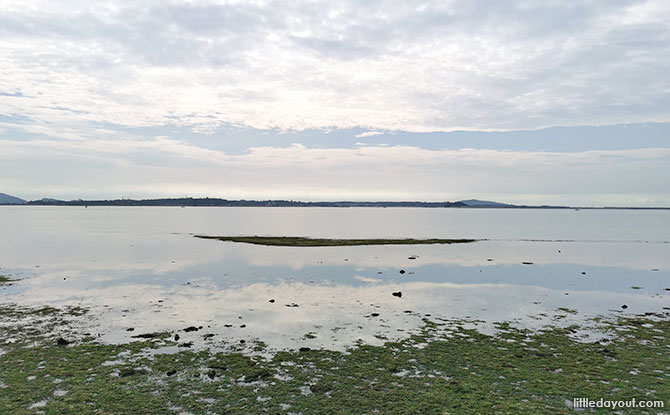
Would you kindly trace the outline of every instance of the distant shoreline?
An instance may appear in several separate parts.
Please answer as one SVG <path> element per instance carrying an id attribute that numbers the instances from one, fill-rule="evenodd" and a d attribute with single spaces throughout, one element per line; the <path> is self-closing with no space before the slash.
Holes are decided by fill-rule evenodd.
<path id="1" fill-rule="evenodd" d="M 601 207 L 585 206 L 535 205 L 514 205 L 495 202 L 474 200 L 451 202 L 393 201 L 323 201 L 311 202 L 287 200 L 232 200 L 216 198 L 167 198 L 163 199 L 148 199 L 84 200 L 76 200 L 66 201 L 50 199 L 44 199 L 19 203 L 0 203 L 0 206 L 71 206 L 94 207 L 221 207 L 332 207 L 344 208 L 359 207 L 382 208 L 447 208 L 470 209 L 532 209 L 595 210 L 670 210 L 670 207 L 637 207 L 633 206 L 625 207 L 605 206 Z"/>

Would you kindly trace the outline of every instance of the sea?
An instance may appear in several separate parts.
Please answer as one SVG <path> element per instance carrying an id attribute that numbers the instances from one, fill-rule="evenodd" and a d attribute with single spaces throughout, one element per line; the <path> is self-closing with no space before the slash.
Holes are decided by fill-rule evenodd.
<path id="1" fill-rule="evenodd" d="M 599 339 L 597 318 L 613 319 L 633 315 L 662 316 L 670 310 L 670 210 L 455 208 L 110 207 L 2 206 L 0 210 L 0 273 L 16 281 L 0 287 L 0 304 L 27 307 L 81 307 L 89 311 L 72 323 L 106 343 L 130 342 L 136 334 L 168 331 L 194 341 L 194 348 L 224 348 L 243 339 L 251 345 L 260 341 L 272 350 L 303 347 L 343 350 L 358 344 L 379 344 L 413 334 L 428 320 L 474 328 L 493 335 L 501 322 L 536 331 L 553 326 L 580 326 L 574 335 L 579 342 Z M 332 247 L 278 247 L 200 239 L 194 235 L 297 236 L 327 238 L 471 238 L 477 241 L 463 244 Z M 195 332 L 183 332 L 188 326 L 200 328 Z"/>

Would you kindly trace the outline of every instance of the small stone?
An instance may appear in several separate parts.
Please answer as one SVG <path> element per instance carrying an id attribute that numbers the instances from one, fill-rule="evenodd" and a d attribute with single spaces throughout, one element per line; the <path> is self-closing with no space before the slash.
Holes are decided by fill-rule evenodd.
<path id="1" fill-rule="evenodd" d="M 373 317 L 377 317 L 381 314 L 377 313 L 371 313 L 370 316 Z"/>
<path id="2" fill-rule="evenodd" d="M 207 375 L 210 379 L 214 379 L 216 376 L 216 372 L 214 370 L 210 370 L 207 374 Z"/>
<path id="3" fill-rule="evenodd" d="M 402 292 L 398 291 L 399 292 L 393 292 L 392 295 L 396 297 L 401 298 L 402 296 Z"/>
<path id="4" fill-rule="evenodd" d="M 175 341 L 179 341 L 180 337 L 179 334 L 175 334 L 174 339 Z"/>
<path id="5" fill-rule="evenodd" d="M 627 309 L 629 307 L 625 304 L 624 304 L 620 307 L 623 309 Z"/>
<path id="6" fill-rule="evenodd" d="M 406 271 L 402 269 L 398 272 L 401 274 L 405 274 L 406 272 Z"/>
<path id="7" fill-rule="evenodd" d="M 246 326 L 247 325 L 243 324 L 239 326 L 241 328 L 245 328 Z"/>
<path id="8" fill-rule="evenodd" d="M 247 342 L 243 339 L 241 339 L 240 342 L 242 344 L 246 343 Z"/>
<path id="9" fill-rule="evenodd" d="M 301 352 L 307 352 L 311 350 L 311 348 L 307 347 L 300 347 L 299 350 Z"/>
<path id="10" fill-rule="evenodd" d="M 127 332 L 131 332 L 135 330 L 135 328 L 130 328 L 126 329 Z"/>
<path id="11" fill-rule="evenodd" d="M 66 340 L 61 337 L 62 338 L 58 338 L 57 343 L 58 346 L 66 346 L 71 343 L 70 342 Z"/>
<path id="12" fill-rule="evenodd" d="M 171 370 L 167 372 L 166 373 L 167 376 L 172 376 L 176 374 L 176 370 Z"/>
<path id="13" fill-rule="evenodd" d="M 586 272 L 581 272 L 582 275 L 586 275 Z"/>
<path id="14" fill-rule="evenodd" d="M 270 299 L 269 302 L 271 303 L 275 303 L 275 299 Z"/>
<path id="15" fill-rule="evenodd" d="M 523 265 L 531 265 L 534 263 L 532 262 L 522 262 Z"/>
<path id="16" fill-rule="evenodd" d="M 185 332 L 191 332 L 198 331 L 200 328 L 194 326 L 190 326 L 182 330 Z"/>

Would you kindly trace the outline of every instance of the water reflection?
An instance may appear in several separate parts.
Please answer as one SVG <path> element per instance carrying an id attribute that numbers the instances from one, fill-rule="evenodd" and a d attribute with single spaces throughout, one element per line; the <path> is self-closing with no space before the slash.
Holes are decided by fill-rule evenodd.
<path id="1" fill-rule="evenodd" d="M 495 321 L 511 321 L 522 327 L 537 328 L 547 324 L 570 324 L 595 315 L 615 316 L 624 313 L 667 313 L 670 302 L 670 246 L 654 231 L 618 234 L 603 225 L 612 215 L 595 216 L 604 233 L 590 232 L 591 241 L 545 242 L 514 240 L 490 240 L 458 245 L 290 248 L 257 246 L 193 238 L 185 229 L 232 234 L 241 227 L 219 217 L 226 210 L 199 210 L 203 223 L 214 215 L 225 223 L 215 221 L 209 231 L 193 215 L 177 220 L 183 213 L 172 209 L 163 217 L 154 210 L 101 210 L 99 214 L 113 221 L 114 225 L 68 209 L 51 211 L 39 210 L 0 220 L 6 231 L 0 242 L 0 273 L 22 279 L 18 284 L 0 287 L 0 302 L 33 305 L 81 305 L 92 309 L 82 328 L 112 342 L 126 341 L 138 333 L 166 330 L 179 332 L 183 341 L 195 341 L 194 348 L 259 338 L 272 347 L 323 347 L 342 349 L 359 341 L 378 344 L 386 339 L 405 336 L 420 325 L 422 317 L 476 320 L 478 329 L 490 332 Z M 402 237 L 469 237 L 481 235 L 432 233 L 425 229 Z M 545 219 L 564 224 L 572 218 L 566 212 L 546 212 Z M 374 237 L 388 236 L 378 229 L 362 229 L 357 236 Z M 437 213 L 422 209 L 420 224 L 428 224 Z M 570 229 L 546 230 L 540 237 L 570 234 Z M 366 209 L 354 223 L 364 226 L 371 213 Z M 343 236 L 334 228 L 314 236 Z M 301 210 L 326 218 L 328 211 Z M 308 223 L 316 229 L 323 227 L 314 216 Z M 182 332 L 188 326 L 204 327 L 196 332 Z M 57 214 L 59 221 L 34 213 Z M 491 235 L 500 235 L 505 227 L 491 230 Z M 263 210 L 281 216 L 292 212 Z M 245 222 L 247 227 L 258 226 L 251 218 Z M 647 236 L 651 243 L 632 240 Z M 652 212 L 652 226 L 660 214 Z M 399 291 L 403 294 L 401 299 L 390 294 Z M 637 216 L 631 224 L 643 223 Z M 203 334 L 216 335 L 204 341 Z M 574 234 L 588 234 L 581 228 Z M 494 212 L 494 218 L 505 213 Z"/>

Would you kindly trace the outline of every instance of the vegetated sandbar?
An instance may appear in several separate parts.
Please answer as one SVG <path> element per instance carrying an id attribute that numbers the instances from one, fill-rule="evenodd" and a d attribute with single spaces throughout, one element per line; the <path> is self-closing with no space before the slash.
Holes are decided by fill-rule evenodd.
<path id="1" fill-rule="evenodd" d="M 219 236 L 193 235 L 198 238 L 218 240 L 269 246 L 313 247 L 340 246 L 381 245 L 409 245 L 470 243 L 478 241 L 477 239 L 440 239 L 436 238 L 426 239 L 413 239 L 409 238 L 403 239 L 338 239 L 295 237 L 246 236 Z"/>

